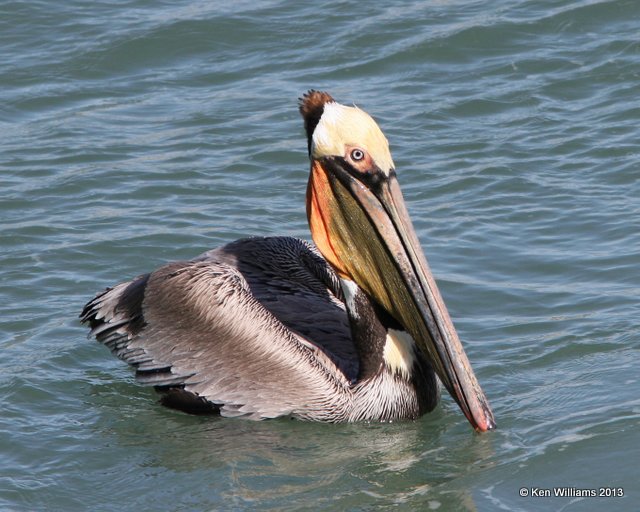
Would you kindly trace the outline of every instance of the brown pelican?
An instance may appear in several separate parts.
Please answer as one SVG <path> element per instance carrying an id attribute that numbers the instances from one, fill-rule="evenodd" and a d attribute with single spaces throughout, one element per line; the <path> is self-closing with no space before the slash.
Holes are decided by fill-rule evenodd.
<path id="1" fill-rule="evenodd" d="M 311 168 L 307 192 L 307 215 L 315 248 L 303 240 L 287 237 L 241 239 L 191 260 L 172 263 L 102 292 L 86 305 L 80 318 L 89 324 L 93 335 L 119 357 L 136 368 L 137 379 L 162 391 L 165 404 L 193 412 L 211 411 L 256 419 L 289 416 L 306 420 L 340 422 L 364 420 L 387 421 L 416 418 L 433 409 L 439 398 L 439 378 L 478 432 L 495 428 L 492 412 L 472 370 L 424 256 L 403 201 L 386 138 L 374 120 L 360 108 L 340 105 L 328 93 L 311 90 L 299 100 L 306 131 Z"/>

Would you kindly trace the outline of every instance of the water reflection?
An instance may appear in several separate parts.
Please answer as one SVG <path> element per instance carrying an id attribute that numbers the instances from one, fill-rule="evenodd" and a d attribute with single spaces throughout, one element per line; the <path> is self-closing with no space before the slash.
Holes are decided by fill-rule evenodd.
<path id="1" fill-rule="evenodd" d="M 196 481 L 201 493 L 240 507 L 253 503 L 280 505 L 288 502 L 292 509 L 312 499 L 314 504 L 347 509 L 382 503 L 405 504 L 425 508 L 451 510 L 476 510 L 472 496 L 460 482 L 491 464 L 494 457 L 492 436 L 478 435 L 472 432 L 453 404 L 426 416 L 421 421 L 384 424 L 363 424 L 333 425 L 308 423 L 286 419 L 258 422 L 212 416 L 198 417 L 167 409 L 156 404 L 154 394 L 132 383 L 114 383 L 115 387 L 108 390 L 102 385 L 95 386 L 95 407 L 106 413 L 94 423 L 95 434 L 107 444 L 118 443 L 124 451 L 134 444 L 137 455 L 134 464 L 166 474 L 182 474 L 176 481 Z M 118 408 L 123 420 L 113 423 L 113 406 Z M 140 469 L 131 467 L 131 478 Z"/>

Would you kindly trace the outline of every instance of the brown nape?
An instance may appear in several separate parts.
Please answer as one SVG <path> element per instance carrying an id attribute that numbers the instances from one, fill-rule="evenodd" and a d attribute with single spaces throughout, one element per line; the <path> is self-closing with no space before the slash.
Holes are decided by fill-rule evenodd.
<path id="1" fill-rule="evenodd" d="M 323 113 L 325 104 L 331 102 L 335 101 L 331 95 L 326 92 L 311 89 L 300 98 L 299 99 L 299 110 L 303 118 L 308 141 L 308 150 L 310 155 L 311 149 L 311 142 L 313 133 Z"/>

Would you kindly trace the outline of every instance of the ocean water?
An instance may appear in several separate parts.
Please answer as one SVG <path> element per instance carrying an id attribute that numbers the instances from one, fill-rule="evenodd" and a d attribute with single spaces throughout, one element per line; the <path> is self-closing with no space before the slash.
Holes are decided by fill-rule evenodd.
<path id="1" fill-rule="evenodd" d="M 0 509 L 14 511 L 411 510 L 532 511 L 635 510 L 640 502 L 640 102 L 640 3 L 633 0 L 386 2 L 225 2 L 185 1 L 53 2 L 3 1 L 0 13 Z M 476 435 L 450 398 L 418 421 L 383 424 L 325 425 L 283 420 L 260 422 L 191 416 L 161 407 L 153 390 L 137 385 L 131 370 L 91 339 L 76 318 L 85 302 L 105 287 L 244 236 L 285 234 L 309 239 L 303 205 L 309 161 L 296 99 L 309 88 L 326 89 L 340 102 L 361 105 L 377 119 L 389 139 L 401 186 L 421 242 L 474 368 L 492 404 L 499 429 Z M 582 497 L 576 488 L 615 496 Z"/>

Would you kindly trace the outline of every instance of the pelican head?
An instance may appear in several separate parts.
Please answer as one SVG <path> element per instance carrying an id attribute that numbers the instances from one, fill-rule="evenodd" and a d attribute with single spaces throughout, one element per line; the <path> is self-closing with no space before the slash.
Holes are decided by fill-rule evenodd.
<path id="1" fill-rule="evenodd" d="M 301 99 L 300 108 L 307 134 L 311 169 L 307 192 L 307 214 L 313 239 L 318 248 L 343 281 L 355 283 L 406 331 L 429 361 L 443 384 L 456 401 L 471 424 L 478 431 L 487 431 L 495 427 L 492 411 L 471 367 L 428 265 L 410 220 L 397 179 L 387 140 L 375 121 L 365 112 L 358 108 L 338 104 L 328 93 L 311 90 Z"/>

